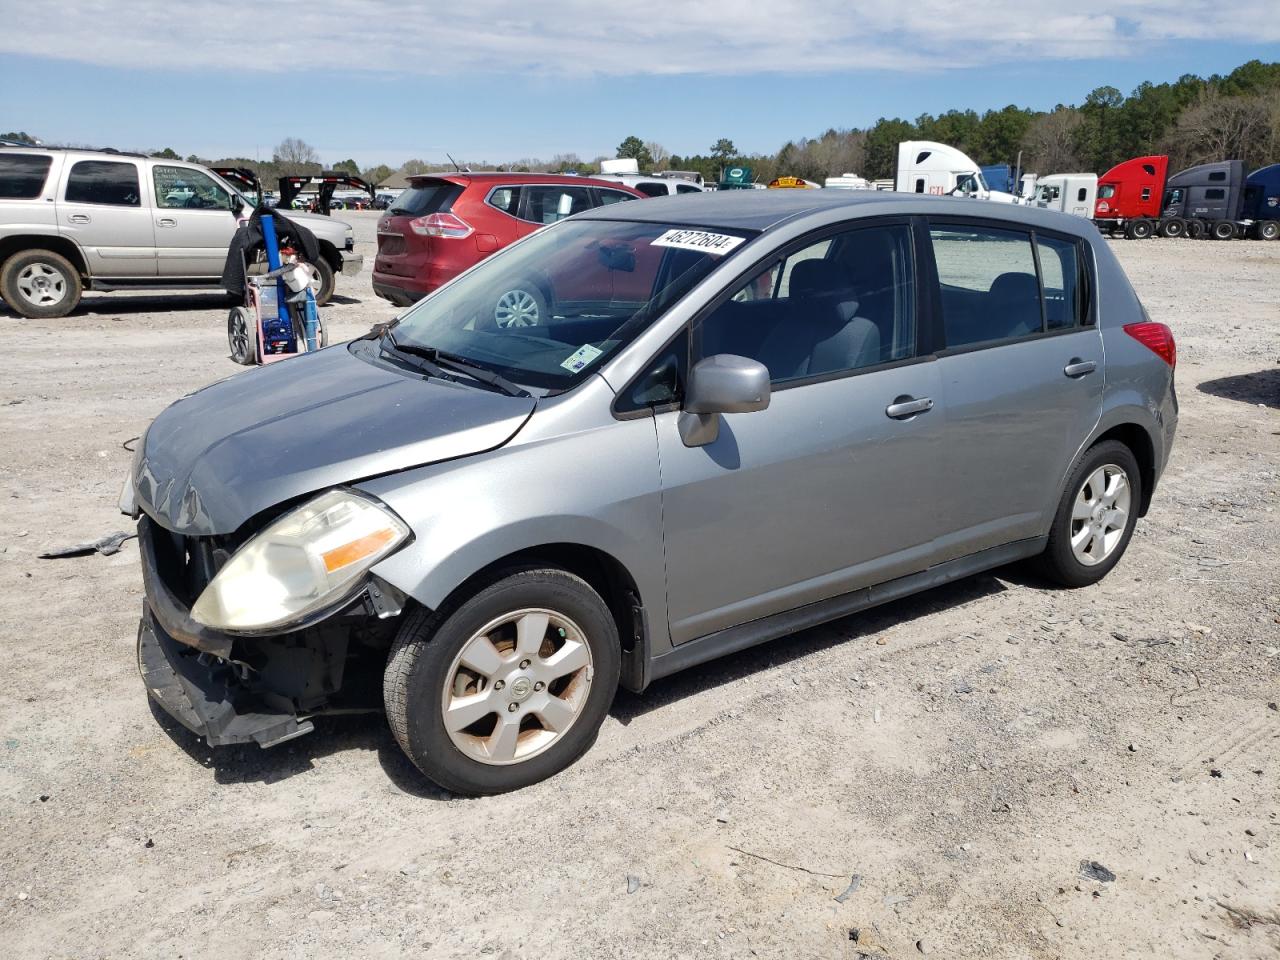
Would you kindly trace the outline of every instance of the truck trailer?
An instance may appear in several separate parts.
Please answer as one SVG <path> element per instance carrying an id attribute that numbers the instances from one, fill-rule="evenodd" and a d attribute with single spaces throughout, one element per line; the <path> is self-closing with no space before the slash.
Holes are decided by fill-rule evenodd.
<path id="1" fill-rule="evenodd" d="M 1245 178 L 1243 161 L 1228 160 L 1194 166 L 1169 177 L 1167 156 L 1144 156 L 1120 163 L 1100 177 L 1093 218 L 1096 226 L 1114 236 L 1117 231 L 1132 239 L 1143 239 L 1153 236 L 1228 239 L 1239 237 L 1274 240 L 1280 233 L 1280 164 L 1262 168 Z"/>

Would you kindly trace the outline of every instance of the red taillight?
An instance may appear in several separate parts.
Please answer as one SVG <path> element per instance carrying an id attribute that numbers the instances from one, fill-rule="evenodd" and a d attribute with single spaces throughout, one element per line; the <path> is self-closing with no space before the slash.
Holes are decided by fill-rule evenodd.
<path id="1" fill-rule="evenodd" d="M 1172 368 L 1176 366 L 1176 344 L 1170 328 L 1162 323 L 1146 321 L 1124 325 L 1125 332 L 1158 355 Z"/>
<path id="2" fill-rule="evenodd" d="M 473 232 L 473 228 L 467 223 L 452 213 L 435 213 L 424 217 L 420 217 L 410 221 L 410 227 L 415 233 L 426 236 L 461 239 L 468 236 Z"/>

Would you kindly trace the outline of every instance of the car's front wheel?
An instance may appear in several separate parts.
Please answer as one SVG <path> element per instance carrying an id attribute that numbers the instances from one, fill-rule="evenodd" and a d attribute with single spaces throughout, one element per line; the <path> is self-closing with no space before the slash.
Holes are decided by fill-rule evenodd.
<path id="1" fill-rule="evenodd" d="M 1073 470 L 1054 518 L 1046 548 L 1040 559 L 1041 570 L 1051 580 L 1067 587 L 1082 587 L 1098 582 L 1117 564 L 1131 540 L 1141 502 L 1141 478 L 1136 459 L 1129 447 L 1118 441 L 1104 441 L 1089 449 Z"/>
<path id="2" fill-rule="evenodd" d="M 603 598 L 581 578 L 557 568 L 526 568 L 509 571 L 470 597 L 435 612 L 423 610 L 409 616 L 396 637 L 384 676 L 384 697 L 389 722 L 399 744 L 422 772 L 449 791 L 470 795 L 494 794 L 521 788 L 554 775 L 577 760 L 594 741 L 616 691 L 620 667 L 620 648 L 616 624 Z"/>

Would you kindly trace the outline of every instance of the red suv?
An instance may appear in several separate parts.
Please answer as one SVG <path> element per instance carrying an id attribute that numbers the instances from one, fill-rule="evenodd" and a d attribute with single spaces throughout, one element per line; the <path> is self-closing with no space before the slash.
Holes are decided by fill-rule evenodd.
<path id="1" fill-rule="evenodd" d="M 611 203 L 641 198 L 645 195 L 617 183 L 568 175 L 500 173 L 461 173 L 412 177 L 409 186 L 391 205 L 378 224 L 378 250 L 372 275 L 375 294 L 400 306 L 409 305 L 484 258 L 520 238 L 578 212 Z M 528 307 L 537 310 L 536 301 Z"/>

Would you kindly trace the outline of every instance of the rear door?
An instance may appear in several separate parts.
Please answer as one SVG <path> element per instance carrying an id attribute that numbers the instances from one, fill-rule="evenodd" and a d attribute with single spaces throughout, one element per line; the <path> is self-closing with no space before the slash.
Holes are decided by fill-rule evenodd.
<path id="1" fill-rule="evenodd" d="M 946 345 L 938 360 L 947 435 L 939 471 L 944 486 L 938 497 L 943 520 L 937 555 L 940 562 L 1013 541 L 1040 536 L 1047 529 L 1061 479 L 1100 417 L 1103 387 L 1102 344 L 1090 303 L 1090 275 L 1083 240 L 1019 229 L 1008 224 L 934 218 L 927 229 L 936 277 L 935 297 Z"/>
<path id="2" fill-rule="evenodd" d="M 594 204 L 589 188 L 584 186 L 553 184 L 531 184 L 523 187 L 520 197 L 519 218 L 520 222 L 518 230 L 520 236 L 526 236 L 546 226 L 591 208 Z"/>
<path id="3" fill-rule="evenodd" d="M 128 279 L 154 277 L 156 273 L 155 239 L 152 224 L 152 212 L 144 192 L 141 162 L 121 157 L 117 159 L 68 159 L 56 208 L 59 232 L 76 242 L 84 252 L 91 276 L 106 279 Z"/>
<path id="4" fill-rule="evenodd" d="M 202 278 L 221 277 L 231 240 L 238 226 L 238 200 L 206 173 L 196 168 L 156 163 L 151 166 L 151 179 L 155 201 L 155 235 L 159 276 L 165 278 Z"/>

